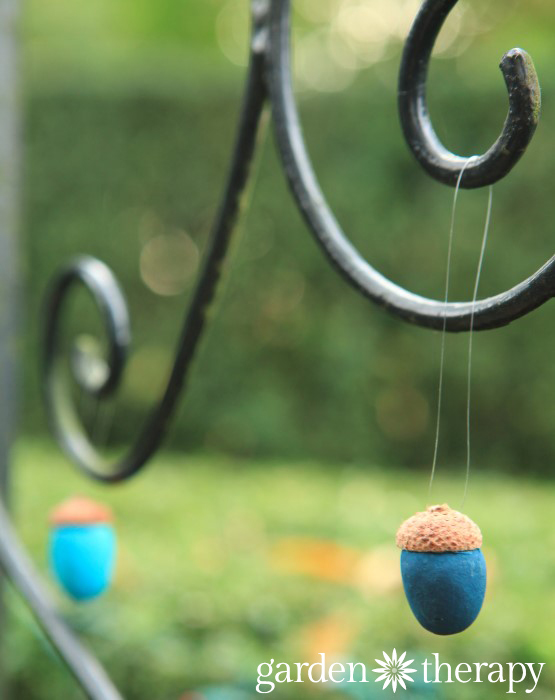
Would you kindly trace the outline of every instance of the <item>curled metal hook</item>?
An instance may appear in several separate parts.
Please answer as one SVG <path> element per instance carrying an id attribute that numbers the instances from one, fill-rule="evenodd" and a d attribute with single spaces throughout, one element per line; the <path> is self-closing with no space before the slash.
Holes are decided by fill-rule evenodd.
<path id="1" fill-rule="evenodd" d="M 500 65 L 507 87 L 509 100 L 509 110 L 501 134 L 493 145 L 483 154 L 470 163 L 467 158 L 456 155 L 447 150 L 439 140 L 431 123 L 426 100 L 426 86 L 429 62 L 435 41 L 448 14 L 458 0 L 425 0 L 413 24 L 406 42 L 401 62 L 398 91 L 398 109 L 405 138 L 414 155 L 428 173 L 442 183 L 454 186 L 463 167 L 465 168 L 459 185 L 464 188 L 476 188 L 495 183 L 506 175 L 520 159 L 532 138 L 539 120 L 541 104 L 540 89 L 537 76 L 531 57 L 523 49 L 513 48 L 503 56 Z"/>

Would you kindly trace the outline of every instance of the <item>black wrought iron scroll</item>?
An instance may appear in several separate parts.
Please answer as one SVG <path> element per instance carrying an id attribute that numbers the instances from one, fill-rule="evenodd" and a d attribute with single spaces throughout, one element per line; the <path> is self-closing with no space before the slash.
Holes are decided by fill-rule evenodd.
<path id="1" fill-rule="evenodd" d="M 80 256 L 56 274 L 47 296 L 43 363 L 45 402 L 55 436 L 70 458 L 89 476 L 105 482 L 121 482 L 136 473 L 159 447 L 182 391 L 205 326 L 240 209 L 241 195 L 247 182 L 262 112 L 267 100 L 271 106 L 276 142 L 291 192 L 314 237 L 331 262 L 359 292 L 402 319 L 421 326 L 451 331 L 484 330 L 504 325 L 542 305 L 555 294 L 555 256 L 533 275 L 506 292 L 475 302 L 448 303 L 415 295 L 385 278 L 359 254 L 341 228 L 319 187 L 303 138 L 291 80 L 290 0 L 252 0 L 252 25 L 250 63 L 239 128 L 224 194 L 215 220 L 205 261 L 183 322 L 174 362 L 164 391 L 135 442 L 121 459 L 111 462 L 98 453 L 82 426 L 72 403 L 62 347 L 63 314 L 71 289 L 84 285 L 97 303 L 108 336 L 109 348 L 105 373 L 91 375 L 79 361 L 72 363 L 72 380 L 85 392 L 101 401 L 113 395 L 120 383 L 130 338 L 128 314 L 123 294 L 110 268 L 94 258 Z M 457 0 L 426 0 L 413 24 L 402 57 L 399 85 L 399 108 L 402 127 L 410 149 L 429 174 L 447 185 L 455 185 L 463 168 L 461 187 L 478 187 L 497 181 L 508 173 L 522 155 L 534 133 L 540 110 L 540 92 L 532 60 L 518 48 L 506 53 L 500 65 L 509 91 L 509 112 L 499 139 L 484 155 L 471 159 L 452 154 L 440 143 L 432 127 L 426 107 L 427 69 L 432 49 L 442 25 Z M 70 630 L 56 616 L 2 509 L 0 513 L 0 559 L 3 567 L 27 601 L 64 660 L 90 698 L 97 700 L 113 700 L 120 697 L 102 671 L 74 638 Z"/>
<path id="2" fill-rule="evenodd" d="M 108 373 L 97 382 L 93 381 L 74 364 L 74 378 L 84 392 L 95 396 L 100 400 L 112 395 L 119 385 L 123 371 L 130 335 L 126 303 L 117 281 L 108 267 L 94 258 L 79 256 L 57 274 L 48 293 L 45 312 L 46 323 L 43 361 L 45 402 L 53 431 L 60 444 L 73 461 L 92 478 L 108 482 L 117 482 L 132 476 L 149 458 L 161 443 L 185 382 L 195 351 L 205 326 L 210 305 L 214 297 L 240 207 L 241 196 L 247 181 L 261 115 L 266 97 L 263 67 L 264 63 L 262 14 L 255 11 L 250 65 L 238 135 L 222 202 L 215 220 L 205 261 L 184 320 L 173 366 L 164 393 L 148 418 L 136 441 L 122 458 L 112 464 L 103 458 L 91 443 L 72 406 L 70 389 L 64 378 L 63 358 L 60 351 L 62 312 L 70 291 L 78 284 L 84 285 L 91 293 L 101 312 L 109 342 Z"/>
<path id="3" fill-rule="evenodd" d="M 270 5 L 270 40 L 268 48 L 268 82 L 273 112 L 276 139 L 291 190 L 312 233 L 330 260 L 353 286 L 373 301 L 407 321 L 426 327 L 456 332 L 468 330 L 472 321 L 474 330 L 485 330 L 504 325 L 536 308 L 555 294 L 555 256 L 533 275 L 508 291 L 476 302 L 446 303 L 416 295 L 394 284 L 364 260 L 348 240 L 327 203 L 316 179 L 303 139 L 291 83 L 290 58 L 290 0 L 277 0 Z M 426 68 L 432 46 L 442 20 L 455 3 L 451 0 L 427 0 L 422 7 L 410 33 L 402 59 L 400 80 L 401 92 L 399 103 L 402 123 L 411 123 L 405 112 L 411 101 L 409 95 L 417 95 L 420 106 L 420 118 L 425 114 L 424 107 Z M 512 123 L 518 121 L 516 111 L 519 106 L 533 104 L 536 122 L 539 111 L 539 88 L 535 88 L 534 99 L 527 96 L 535 74 L 528 59 L 526 79 L 511 81 L 511 90 L 520 97 L 512 97 Z M 416 153 L 435 153 L 440 148 L 436 138 L 432 138 L 429 123 L 425 120 L 422 134 L 415 128 L 409 144 Z M 473 176 L 491 183 L 502 176 L 497 157 L 489 157 L 479 163 Z M 468 160 L 451 154 L 452 170 L 443 181 L 452 185 Z M 506 147 L 512 155 L 508 162 L 516 162 L 524 149 L 523 139 L 506 139 Z M 442 146 L 438 156 L 448 159 Z M 532 123 L 527 133 L 534 132 Z M 421 62 L 419 71 L 413 68 Z M 435 20 L 428 22 L 430 16 Z"/>

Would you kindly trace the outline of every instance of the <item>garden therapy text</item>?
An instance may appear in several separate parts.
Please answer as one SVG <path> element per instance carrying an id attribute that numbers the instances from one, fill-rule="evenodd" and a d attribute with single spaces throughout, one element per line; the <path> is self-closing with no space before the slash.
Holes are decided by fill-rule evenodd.
<path id="1" fill-rule="evenodd" d="M 462 662 L 456 665 L 440 661 L 438 653 L 432 653 L 433 660 L 425 659 L 417 668 L 417 676 L 420 682 L 429 683 L 508 683 L 507 693 L 516 693 L 515 686 L 529 694 L 535 690 L 545 663 L 509 663 L 502 664 L 497 662 L 469 663 Z M 275 664 L 274 659 L 260 664 L 257 669 L 258 674 L 256 690 L 259 694 L 273 692 L 276 683 L 304 682 L 341 684 L 348 683 L 368 683 L 376 680 L 368 673 L 364 663 L 345 663 L 333 662 L 327 666 L 325 653 L 320 653 L 321 661 L 313 663 L 298 663 L 290 664 L 283 662 Z"/>

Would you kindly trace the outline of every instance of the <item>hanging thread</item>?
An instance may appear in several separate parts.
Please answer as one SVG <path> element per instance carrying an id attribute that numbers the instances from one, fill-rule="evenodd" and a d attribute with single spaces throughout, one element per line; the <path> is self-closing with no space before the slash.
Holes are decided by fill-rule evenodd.
<path id="1" fill-rule="evenodd" d="M 443 391 L 443 386 L 445 355 L 447 312 L 449 297 L 450 276 L 456 212 L 461 180 L 467 166 L 479 156 L 472 156 L 465 163 L 459 174 L 454 193 L 451 214 L 448 242 L 445 280 L 444 313 L 441 335 L 439 379 L 438 383 L 436 424 L 432 465 L 428 491 L 428 502 L 431 498 L 432 488 L 436 470 L 438 457 Z M 468 487 L 470 468 L 470 397 L 471 379 L 472 345 L 475 305 L 477 298 L 479 284 L 491 218 L 492 202 L 492 189 L 490 185 L 486 219 L 475 280 L 473 293 L 469 333 L 467 376 L 466 442 L 467 451 L 465 485 L 463 503 L 466 498 Z"/>

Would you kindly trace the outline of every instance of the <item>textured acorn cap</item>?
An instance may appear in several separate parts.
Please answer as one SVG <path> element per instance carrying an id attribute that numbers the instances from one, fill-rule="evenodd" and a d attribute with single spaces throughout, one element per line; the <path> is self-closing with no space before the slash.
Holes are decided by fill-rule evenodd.
<path id="1" fill-rule="evenodd" d="M 467 551 L 480 548 L 482 544 L 482 535 L 478 526 L 467 516 L 450 508 L 447 504 L 429 506 L 426 511 L 417 513 L 401 524 L 396 536 L 396 543 L 399 548 L 410 551 L 421 552 L 448 552 Z"/>
<path id="2" fill-rule="evenodd" d="M 63 502 L 54 509 L 51 513 L 49 519 L 50 524 L 57 526 L 64 525 L 78 525 L 95 524 L 112 522 L 113 518 L 111 510 L 106 506 L 85 497 L 73 497 Z"/>

